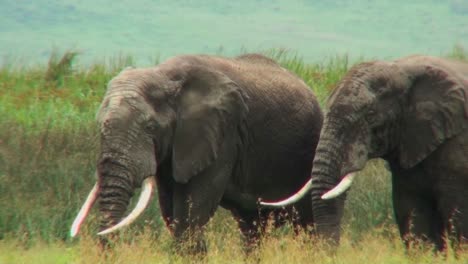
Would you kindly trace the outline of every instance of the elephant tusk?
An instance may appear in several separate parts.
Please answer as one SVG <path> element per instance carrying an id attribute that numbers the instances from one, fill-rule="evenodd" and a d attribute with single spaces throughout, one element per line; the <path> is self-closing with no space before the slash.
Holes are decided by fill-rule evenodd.
<path id="1" fill-rule="evenodd" d="M 303 198 L 305 194 L 307 194 L 310 190 L 312 186 L 312 179 L 310 179 L 300 190 L 288 198 L 285 199 L 277 202 L 260 202 L 260 205 L 271 207 L 281 207 L 289 205 L 294 203 L 298 201 Z"/>
<path id="2" fill-rule="evenodd" d="M 331 190 L 322 195 L 321 198 L 325 200 L 332 199 L 340 195 L 349 189 L 352 183 L 355 176 L 354 173 L 349 173 L 351 174 L 348 174 L 344 177 L 343 178 L 338 185 L 337 185 Z"/>
<path id="3" fill-rule="evenodd" d="M 86 200 L 82 206 L 78 214 L 73 223 L 70 231 L 70 235 L 71 237 L 75 237 L 78 233 L 81 226 L 81 225 L 88 214 L 90 209 L 91 209 L 97 198 L 98 194 L 99 186 L 98 188 L 98 183 L 96 183 L 88 195 L 87 199 Z"/>
<path id="4" fill-rule="evenodd" d="M 150 176 L 143 181 L 142 186 L 142 190 L 138 201 L 135 207 L 131 213 L 117 224 L 98 233 L 98 235 L 105 235 L 132 223 L 145 209 L 149 202 L 152 195 L 153 190 L 156 184 L 154 176 Z"/>

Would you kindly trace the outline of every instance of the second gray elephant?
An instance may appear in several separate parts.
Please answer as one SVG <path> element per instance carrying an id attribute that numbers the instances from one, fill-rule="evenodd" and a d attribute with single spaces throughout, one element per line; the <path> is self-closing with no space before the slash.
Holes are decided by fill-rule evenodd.
<path id="1" fill-rule="evenodd" d="M 99 197 L 101 220 L 101 234 L 106 234 L 130 223 L 141 213 L 149 201 L 152 190 L 156 185 L 162 217 L 177 240 L 181 242 L 205 225 L 219 205 L 232 211 L 249 247 L 257 241 L 259 233 L 265 228 L 265 218 L 271 213 L 280 221 L 282 209 L 257 210 L 257 198 L 280 199 L 297 189 L 309 178 L 313 159 L 322 123 L 322 114 L 314 94 L 302 80 L 270 59 L 261 55 L 251 54 L 234 58 L 197 55 L 178 56 L 152 68 L 124 70 L 110 82 L 97 117 L 101 139 L 101 149 L 97 166 L 98 180 L 73 225 L 71 232 L 72 236 L 76 235 L 81 224 L 95 200 Z M 310 197 L 295 204 L 297 215 L 293 223 L 298 227 L 307 228 L 313 223 Z M 144 187 L 135 210 L 122 220 L 135 188 Z M 204 243 L 200 234 L 197 238 L 193 251 L 204 251 Z M 285 209 L 293 217 L 292 206 Z"/>
<path id="2" fill-rule="evenodd" d="M 416 241 L 430 241 L 441 251 L 445 248 L 449 239 L 456 244 L 467 242 L 468 236 L 468 63 L 460 61 L 426 56 L 412 56 L 390 62 L 380 61 L 362 63 L 352 68 L 338 84 L 328 101 L 328 109 L 313 165 L 312 184 L 308 184 L 300 193 L 308 193 L 311 188 L 313 209 L 318 233 L 337 242 L 340 234 L 340 224 L 344 203 L 344 195 L 338 196 L 350 186 L 353 172 L 363 169 L 368 159 L 382 158 L 388 162 L 392 175 L 393 203 L 396 220 L 402 237 L 407 246 Z M 301 197 L 295 194 L 291 200 Z"/>

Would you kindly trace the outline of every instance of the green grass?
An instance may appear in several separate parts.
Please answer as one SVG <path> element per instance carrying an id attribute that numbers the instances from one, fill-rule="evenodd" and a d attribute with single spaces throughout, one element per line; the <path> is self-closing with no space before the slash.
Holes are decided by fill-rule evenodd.
<path id="1" fill-rule="evenodd" d="M 75 54 L 71 52 L 58 56 L 52 56 L 48 65 L 29 67 L 3 66 L 0 71 L 0 263 L 86 263 L 105 262 L 98 251 L 94 249 L 97 214 L 93 213 L 88 218 L 80 239 L 70 240 L 68 234 L 71 224 L 93 183 L 98 140 L 94 116 L 104 93 L 107 82 L 125 66 L 135 64 L 133 57 L 121 56 L 85 67 L 74 65 Z M 320 263 L 357 263 L 370 258 L 376 263 L 409 263 L 414 260 L 404 254 L 394 223 L 390 195 L 390 177 L 381 160 L 370 161 L 365 169 L 361 172 L 348 196 L 343 224 L 344 242 L 336 258 L 328 257 L 326 253 L 304 238 L 294 239 L 290 227 L 270 232 L 260 253 L 263 263 L 282 263 L 283 258 L 295 263 L 317 258 Z M 161 262 L 185 263 L 183 259 L 168 254 L 172 240 L 160 217 L 157 202 L 153 202 L 136 223 L 123 232 L 125 239 L 117 245 L 123 249 L 110 257 L 118 263 L 126 263 L 132 258 L 139 256 L 143 262 L 157 260 Z M 305 80 L 313 89 L 322 105 L 335 84 L 353 64 L 363 59 L 353 61 L 346 56 L 335 56 L 321 63 L 306 64 L 300 55 L 282 50 L 265 52 Z M 234 264 L 242 262 L 239 236 L 235 222 L 227 211 L 220 209 L 208 226 L 209 262 L 215 263 L 224 259 L 232 259 Z M 467 54 L 461 46 L 457 46 L 446 56 L 467 59 Z M 429 251 L 421 251 L 415 258 L 422 263 L 431 263 L 433 256 Z M 373 255 L 376 249 L 382 255 Z M 364 245 L 370 239 L 370 246 Z"/>

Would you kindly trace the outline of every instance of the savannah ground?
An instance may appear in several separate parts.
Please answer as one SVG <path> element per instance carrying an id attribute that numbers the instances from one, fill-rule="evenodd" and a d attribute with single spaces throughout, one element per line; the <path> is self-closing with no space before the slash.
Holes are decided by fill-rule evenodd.
<path id="1" fill-rule="evenodd" d="M 96 156 L 99 143 L 94 116 L 104 93 L 107 82 L 126 66 L 135 64 L 133 57 L 118 56 L 103 62 L 83 67 L 74 66 L 73 62 L 78 54 L 69 52 L 62 54 L 53 53 L 47 65 L 38 66 L 4 65 L 0 69 L 0 263 L 179 263 L 196 262 L 194 258 L 178 256 L 172 252 L 172 239 L 160 216 L 156 198 L 134 225 L 122 231 L 113 251 L 102 254 L 96 245 L 97 215 L 95 209 L 89 216 L 79 237 L 71 240 L 68 233 L 72 222 L 93 184 Z M 406 254 L 398 234 L 392 212 L 390 177 L 382 161 L 374 160 L 360 173 L 348 196 L 343 225 L 343 239 L 336 255 L 331 255 L 316 241 L 311 241 L 305 234 L 295 238 L 290 226 L 267 232 L 261 247 L 252 257 L 245 259 L 242 252 L 239 232 L 233 219 L 227 211 L 220 209 L 207 226 L 208 255 L 202 263 L 239 263 L 260 261 L 258 263 L 468 263 L 468 251 L 448 252 L 447 257 L 435 256 L 431 250 L 426 248 L 415 248 L 410 254 Z M 357 60 L 350 61 L 347 56 L 332 57 L 319 63 L 305 63 L 299 55 L 278 50 L 265 52 L 305 80 L 312 88 L 323 105 L 334 85 Z M 468 60 L 468 54 L 458 45 L 445 56 Z"/>

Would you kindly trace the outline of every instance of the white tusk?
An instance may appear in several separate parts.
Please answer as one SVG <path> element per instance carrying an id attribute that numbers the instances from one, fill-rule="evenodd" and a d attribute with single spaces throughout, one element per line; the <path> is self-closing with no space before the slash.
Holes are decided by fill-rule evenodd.
<path id="1" fill-rule="evenodd" d="M 98 235 L 105 235 L 132 223 L 145 209 L 149 202 L 152 195 L 153 190 L 156 184 L 154 176 L 150 176 L 143 181 L 142 186 L 142 190 L 138 201 L 135 207 L 131 213 L 117 224 L 113 226 L 98 233 Z"/>
<path id="2" fill-rule="evenodd" d="M 73 223 L 70 231 L 70 235 L 71 237 L 75 237 L 78 233 L 81 225 L 88 214 L 90 209 L 91 209 L 97 198 L 98 194 L 98 183 L 96 183 L 88 195 L 88 196 L 86 200 L 82 206 L 78 214 Z"/>
<path id="3" fill-rule="evenodd" d="M 332 199 L 340 195 L 349 189 L 355 176 L 354 173 L 350 173 L 345 176 L 338 185 L 337 185 L 331 190 L 321 196 L 321 198 L 325 200 L 330 199 Z"/>
<path id="4" fill-rule="evenodd" d="M 312 179 L 311 179 L 297 192 L 288 198 L 277 202 L 260 202 L 260 205 L 272 207 L 281 207 L 289 205 L 294 203 L 298 201 L 303 198 L 305 194 L 307 194 L 310 190 L 312 186 Z"/>

